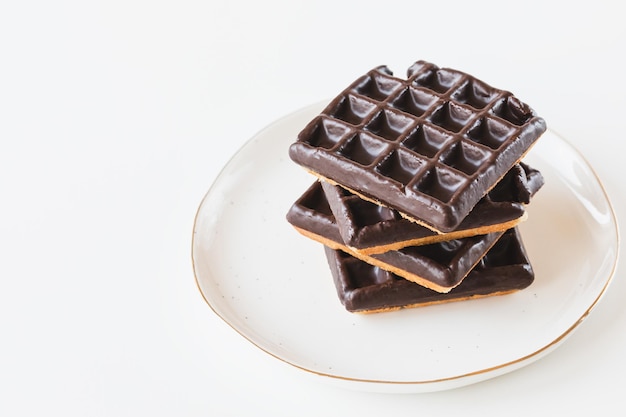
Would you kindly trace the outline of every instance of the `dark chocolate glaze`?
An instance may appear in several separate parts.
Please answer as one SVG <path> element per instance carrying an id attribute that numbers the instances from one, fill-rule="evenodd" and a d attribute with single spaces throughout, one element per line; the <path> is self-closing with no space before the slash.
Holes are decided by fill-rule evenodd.
<path id="1" fill-rule="evenodd" d="M 439 234 L 421 225 L 404 218 L 395 210 L 364 200 L 341 187 L 324 182 L 320 182 L 334 217 L 345 245 L 368 254 L 379 253 L 385 251 L 385 246 L 394 245 L 393 249 L 399 249 L 405 246 L 404 242 L 415 245 L 422 241 L 431 242 L 446 239 L 446 234 Z M 531 197 L 544 185 L 544 179 L 540 172 L 524 163 L 515 165 L 503 178 L 473 209 L 454 232 L 465 237 L 481 233 L 485 227 L 490 227 L 492 231 L 509 229 L 507 223 L 522 218 L 525 212 L 525 204 L 529 204 Z M 504 225 L 501 229 L 497 225 Z"/>
<path id="2" fill-rule="evenodd" d="M 320 187 L 314 184 L 293 204 L 287 214 L 287 220 L 300 231 L 305 233 L 310 237 L 328 246 L 345 251 L 363 260 L 395 273 L 406 279 L 445 293 L 458 285 L 473 267 L 485 254 L 505 231 L 497 232 L 460 239 L 456 239 L 419 246 L 412 246 L 375 255 L 367 255 L 356 252 L 347 247 L 343 241 L 334 217 L 323 192 Z"/>
<path id="3" fill-rule="evenodd" d="M 382 269 L 362 261 L 344 252 L 324 247 L 339 299 L 349 312 L 362 312 L 387 310 L 460 300 L 506 293 L 527 288 L 534 280 L 534 273 L 524 248 L 517 228 L 507 231 L 458 286 L 447 293 L 439 293 L 406 280 Z"/>
<path id="4" fill-rule="evenodd" d="M 465 73 L 420 61 L 409 67 L 407 79 L 396 78 L 387 67 L 377 67 L 358 79 L 338 96 L 303 129 L 289 149 L 291 159 L 312 172 L 404 214 L 439 232 L 455 230 L 481 198 L 517 163 L 546 129 L 545 121 L 536 115 L 532 109 L 507 91 L 496 89 Z"/>
<path id="5" fill-rule="evenodd" d="M 411 246 L 378 254 L 369 255 L 374 259 L 380 262 L 379 266 L 394 272 L 396 268 L 403 272 L 396 273 L 411 281 L 423 280 L 442 288 L 441 290 L 453 288 L 461 282 L 475 265 L 501 236 L 505 232 L 496 232 L 483 235 L 478 235 L 466 238 L 456 239 L 418 246 Z"/>

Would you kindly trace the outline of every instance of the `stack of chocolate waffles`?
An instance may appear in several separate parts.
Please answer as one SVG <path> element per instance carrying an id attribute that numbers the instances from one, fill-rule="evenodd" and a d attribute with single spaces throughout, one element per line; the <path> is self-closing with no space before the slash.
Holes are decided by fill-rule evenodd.
<path id="1" fill-rule="evenodd" d="M 528 106 L 506 91 L 496 89 L 465 73 L 420 61 L 409 67 L 406 79 L 396 78 L 386 66 L 378 67 L 356 80 L 307 125 L 289 149 L 290 158 L 318 178 L 290 208 L 286 218 L 300 233 L 323 244 L 340 300 L 349 312 L 376 312 L 507 293 L 525 288 L 533 282 L 534 274 L 516 226 L 527 217 L 525 207 L 543 184 L 541 173 L 522 162 L 522 158 L 546 129 L 545 122 Z"/>

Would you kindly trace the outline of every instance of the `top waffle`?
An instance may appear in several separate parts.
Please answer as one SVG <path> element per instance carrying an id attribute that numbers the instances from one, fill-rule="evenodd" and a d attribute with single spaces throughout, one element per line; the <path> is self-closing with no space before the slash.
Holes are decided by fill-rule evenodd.
<path id="1" fill-rule="evenodd" d="M 496 89 L 465 73 L 419 61 L 408 69 L 406 79 L 396 78 L 386 66 L 375 68 L 357 80 L 332 101 L 300 134 L 289 150 L 290 157 L 319 177 L 342 186 L 366 199 L 397 210 L 408 218 L 439 232 L 449 232 L 455 229 L 476 204 L 523 156 L 546 129 L 545 121 L 536 115 L 532 109 L 507 91 Z"/>

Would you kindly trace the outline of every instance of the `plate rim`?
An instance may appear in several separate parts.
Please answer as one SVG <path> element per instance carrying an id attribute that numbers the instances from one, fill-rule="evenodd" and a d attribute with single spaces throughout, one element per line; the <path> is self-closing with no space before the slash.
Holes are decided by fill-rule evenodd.
<path id="1" fill-rule="evenodd" d="M 494 377 L 498 376 L 497 372 L 509 368 L 513 371 L 532 359 L 537 360 L 557 347 L 579 327 L 591 313 L 602 299 L 614 278 L 618 266 L 621 242 L 620 228 L 615 210 L 602 180 L 582 152 L 577 149 L 569 140 L 551 128 L 546 129 L 549 133 L 555 136 L 570 148 L 589 170 L 592 177 L 597 183 L 608 208 L 615 237 L 615 255 L 610 269 L 599 293 L 579 318 L 549 343 L 532 352 L 515 359 L 493 366 L 473 371 L 446 377 L 423 380 L 399 381 L 344 376 L 311 369 L 282 357 L 259 344 L 221 314 L 206 296 L 200 284 L 196 262 L 196 238 L 199 220 L 204 204 L 215 189 L 226 170 L 239 155 L 256 139 L 272 128 L 304 113 L 313 112 L 313 109 L 322 109 L 329 100 L 325 100 L 305 106 L 281 116 L 256 132 L 239 147 L 219 170 L 201 200 L 195 213 L 192 227 L 191 250 L 191 261 L 195 284 L 204 301 L 219 318 L 238 334 L 254 346 L 267 354 L 283 363 L 311 374 L 323 377 L 334 382 L 342 382 L 357 383 L 362 387 L 378 390 L 382 387 L 401 387 L 408 388 L 408 392 L 423 392 L 444 390 L 438 388 L 417 391 L 410 389 L 421 387 L 440 385 L 448 382 L 453 384 L 449 389 L 481 381 L 480 377 L 495 373 Z M 473 378 L 477 381 L 466 381 Z"/>

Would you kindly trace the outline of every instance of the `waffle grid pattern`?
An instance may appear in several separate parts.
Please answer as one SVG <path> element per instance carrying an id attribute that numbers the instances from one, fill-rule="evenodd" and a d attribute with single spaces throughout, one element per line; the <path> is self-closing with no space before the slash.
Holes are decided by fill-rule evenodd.
<path id="1" fill-rule="evenodd" d="M 543 185 L 543 179 L 538 171 L 522 163 L 514 166 L 482 199 L 477 206 L 490 206 L 499 205 L 501 210 L 507 214 L 508 207 L 518 207 L 521 203 L 528 204 L 532 195 Z M 337 209 L 332 212 L 338 218 L 338 212 L 342 214 L 342 228 L 348 231 L 359 230 L 363 228 L 392 222 L 405 220 L 397 211 L 384 206 L 377 205 L 362 199 L 358 196 L 344 189 L 338 188 L 333 200 L 337 205 Z M 511 220 L 507 217 L 499 220 L 503 222 Z M 329 192 L 325 192 L 328 198 L 333 197 Z"/>
<path id="2" fill-rule="evenodd" d="M 338 224 L 328 205 L 324 192 L 315 183 L 291 206 L 286 218 L 293 226 L 302 231 L 309 237 L 334 249 L 339 249 L 364 261 L 395 273 L 404 278 L 440 292 L 446 292 L 460 283 L 473 267 L 498 240 L 505 232 L 497 232 L 458 239 L 452 239 L 426 245 L 405 247 L 397 250 L 390 250 L 383 253 L 367 255 L 347 248 L 340 233 Z"/>
<path id="3" fill-rule="evenodd" d="M 522 265 L 528 268 L 529 260 L 521 247 L 521 243 L 515 229 L 511 229 L 500 238 L 494 245 L 480 260 L 475 267 L 476 270 L 514 265 Z M 390 272 L 355 258 L 342 251 L 340 258 L 351 280 L 347 282 L 346 288 L 353 289 L 384 284 L 392 281 L 405 280 Z"/>
<path id="4" fill-rule="evenodd" d="M 479 263 L 459 285 L 447 293 L 440 293 L 409 282 L 394 274 L 362 261 L 342 252 L 326 248 L 326 255 L 330 265 L 338 295 L 343 305 L 350 311 L 382 311 L 390 309 L 478 297 L 520 290 L 529 286 L 534 281 L 534 274 L 517 230 L 512 229 L 505 233 Z"/>
<path id="5" fill-rule="evenodd" d="M 409 68 L 407 79 L 396 78 L 385 66 L 376 68 L 359 79 L 328 105 L 326 109 L 303 130 L 294 146 L 315 149 L 315 158 L 295 156 L 294 160 L 325 177 L 412 216 L 417 217 L 410 209 L 414 201 L 448 214 L 460 211 L 456 224 L 502 175 L 512 167 L 545 128 L 543 121 L 535 116 L 533 111 L 507 91 L 495 89 L 467 74 L 420 61 Z M 488 184 L 467 202 L 470 207 L 449 208 L 465 204 L 464 194 L 478 183 L 478 176 L 483 176 Z M 406 204 L 379 198 L 381 188 L 411 200 Z M 318 162 L 323 161 L 341 172 L 327 171 Z M 418 218 L 435 226 L 436 221 Z M 504 163 L 500 164 L 501 155 L 506 155 Z"/>

